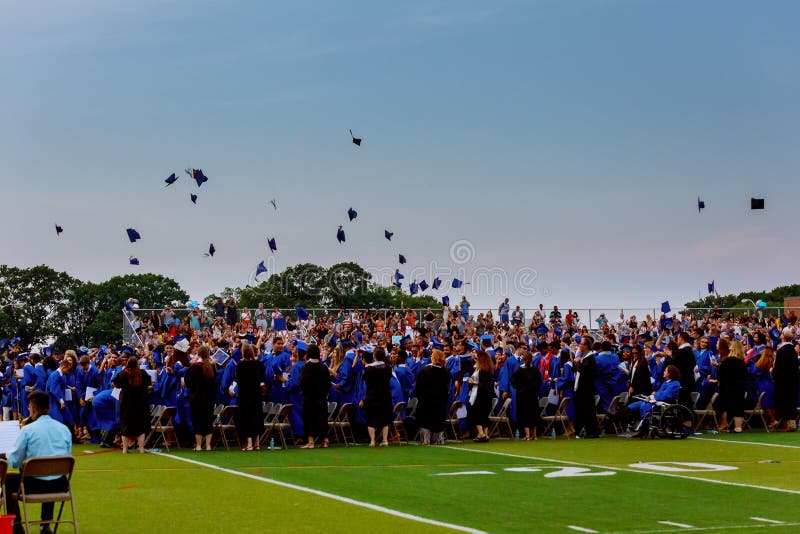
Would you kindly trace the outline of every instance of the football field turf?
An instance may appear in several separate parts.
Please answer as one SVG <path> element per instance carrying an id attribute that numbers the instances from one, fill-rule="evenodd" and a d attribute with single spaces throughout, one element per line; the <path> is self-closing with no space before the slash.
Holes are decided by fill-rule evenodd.
<path id="1" fill-rule="evenodd" d="M 148 455 L 111 453 L 91 447 L 75 446 L 78 457 L 74 481 L 81 532 L 253 532 L 265 529 L 284 531 L 372 532 L 387 528 L 407 531 L 458 530 L 472 532 L 680 532 L 693 530 L 726 531 L 800 531 L 800 435 L 753 432 L 742 435 L 704 436 L 681 441 L 604 438 L 596 440 L 545 439 L 534 442 L 495 440 L 488 444 L 452 443 L 440 448 L 407 445 L 378 448 L 333 446 L 329 449 L 246 452 L 221 450 L 197 453 L 183 449 Z"/>

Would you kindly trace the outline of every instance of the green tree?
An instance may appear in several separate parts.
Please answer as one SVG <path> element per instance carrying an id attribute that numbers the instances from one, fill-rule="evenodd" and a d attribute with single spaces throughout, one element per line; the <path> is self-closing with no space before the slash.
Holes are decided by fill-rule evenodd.
<path id="1" fill-rule="evenodd" d="M 81 285 L 80 281 L 62 272 L 58 272 L 47 266 L 43 265 L 25 269 L 3 265 L 0 268 L 0 337 L 20 337 L 22 349 L 27 349 L 33 344 L 45 343 L 60 334 L 63 329 L 62 320 L 71 305 L 74 292 Z"/>

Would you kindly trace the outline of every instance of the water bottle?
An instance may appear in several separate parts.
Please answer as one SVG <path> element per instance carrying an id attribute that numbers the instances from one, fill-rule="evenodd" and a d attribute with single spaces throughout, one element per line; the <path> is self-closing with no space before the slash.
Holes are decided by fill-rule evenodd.
<path id="1" fill-rule="evenodd" d="M 159 448 L 155 448 L 151 449 L 151 452 L 154 453 L 160 453 L 161 451 L 161 449 Z"/>
<path id="2" fill-rule="evenodd" d="M 274 450 L 275 448 L 275 442 L 274 438 L 271 438 L 270 440 L 268 449 L 270 450 Z"/>
<path id="3" fill-rule="evenodd" d="M 515 432 L 515 440 L 517 440 L 517 442 L 520 438 L 520 434 L 518 428 Z"/>
<path id="4" fill-rule="evenodd" d="M 581 430 L 581 437 L 582 439 L 586 439 L 587 434 L 585 428 Z"/>
<path id="5" fill-rule="evenodd" d="M 708 434 L 715 435 L 719 434 L 719 432 L 715 429 L 711 429 Z"/>
<path id="6" fill-rule="evenodd" d="M 554 428 L 551 432 L 551 439 L 555 440 L 556 438 L 556 432 Z"/>

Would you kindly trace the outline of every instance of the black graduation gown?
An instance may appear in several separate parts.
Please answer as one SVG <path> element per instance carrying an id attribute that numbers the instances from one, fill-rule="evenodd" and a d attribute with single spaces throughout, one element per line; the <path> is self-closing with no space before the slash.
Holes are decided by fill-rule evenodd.
<path id="1" fill-rule="evenodd" d="M 216 395 L 215 378 L 215 373 L 209 378 L 205 377 L 203 371 L 203 365 L 195 363 L 189 366 L 184 376 L 184 380 L 189 393 L 190 416 L 194 433 L 198 435 L 207 435 L 212 433 L 214 416 L 213 414 Z"/>
<path id="2" fill-rule="evenodd" d="M 416 393 L 418 401 L 416 416 L 419 427 L 427 429 L 434 433 L 444 431 L 448 408 L 449 386 L 451 377 L 448 370 L 439 366 L 427 365 L 418 373 L 416 384 Z"/>
<path id="3" fill-rule="evenodd" d="M 510 379 L 512 385 L 516 390 L 516 414 L 518 426 L 525 428 L 536 428 L 539 418 L 539 413 L 538 396 L 542 383 L 542 379 L 540 371 L 533 367 L 519 367 L 512 375 Z"/>
<path id="4" fill-rule="evenodd" d="M 319 437 L 326 436 L 328 429 L 327 419 L 328 415 L 327 405 L 331 382 L 331 376 L 327 367 L 318 361 L 309 360 L 303 366 L 300 373 L 300 386 L 303 396 L 303 405 L 302 403 L 304 430 L 306 436 Z"/>
<path id="5" fill-rule="evenodd" d="M 648 395 L 652 393 L 653 389 L 649 367 L 646 360 L 642 363 L 634 367 L 632 371 L 631 382 L 631 387 L 633 390 L 631 396 L 640 395 Z"/>
<path id="6" fill-rule="evenodd" d="M 364 400 L 364 412 L 367 426 L 379 429 L 390 424 L 392 420 L 392 411 L 393 411 L 390 382 L 392 377 L 392 368 L 382 362 L 378 364 L 371 364 L 366 366 L 363 376 L 366 388 Z"/>
<path id="7" fill-rule="evenodd" d="M 720 413 L 727 412 L 728 418 L 735 417 L 743 417 L 745 406 L 745 394 L 748 377 L 747 366 L 743 360 L 728 356 L 721 362 L 717 371 L 718 387 L 718 395 L 716 411 Z"/>
<path id="8" fill-rule="evenodd" d="M 489 427 L 489 417 L 492 405 L 492 400 L 494 397 L 494 385 L 493 374 L 489 371 L 479 371 L 477 396 L 474 404 L 468 404 L 468 421 L 471 426 L 479 425 L 485 427 Z"/>
<path id="9" fill-rule="evenodd" d="M 258 360 L 241 360 L 236 366 L 235 379 L 237 383 L 237 409 L 235 413 L 234 420 L 237 430 L 241 435 L 247 437 L 259 436 L 263 431 L 263 413 L 261 397 L 261 383 L 264 379 L 264 364 Z"/>
<path id="10" fill-rule="evenodd" d="M 150 432 L 150 407 L 148 387 L 151 383 L 151 378 L 144 370 L 136 369 L 131 372 L 141 374 L 141 381 L 139 387 L 131 384 L 127 369 L 119 373 L 114 379 L 114 386 L 121 389 L 119 400 L 120 432 L 123 436 L 134 437 Z"/>
<path id="11" fill-rule="evenodd" d="M 694 390 L 695 382 L 694 369 L 697 365 L 695 355 L 690 345 L 683 348 L 679 348 L 673 355 L 674 361 L 671 363 L 678 368 L 681 374 L 680 382 L 681 386 L 678 399 L 679 403 L 690 408 L 692 404 L 691 398 L 691 394 Z"/>
<path id="12" fill-rule="evenodd" d="M 796 411 L 798 391 L 798 357 L 792 344 L 784 344 L 777 350 L 773 370 L 773 375 L 775 386 L 775 403 L 776 417 L 780 420 L 790 420 L 796 418 Z"/>
<path id="13" fill-rule="evenodd" d="M 581 358 L 581 361 L 576 365 L 579 375 L 576 380 L 576 384 L 574 396 L 575 408 L 575 416 L 574 427 L 576 432 L 580 432 L 585 427 L 588 436 L 598 436 L 600 431 L 596 413 L 595 400 L 594 398 L 596 393 L 595 383 L 597 376 L 597 365 L 594 353 Z"/>

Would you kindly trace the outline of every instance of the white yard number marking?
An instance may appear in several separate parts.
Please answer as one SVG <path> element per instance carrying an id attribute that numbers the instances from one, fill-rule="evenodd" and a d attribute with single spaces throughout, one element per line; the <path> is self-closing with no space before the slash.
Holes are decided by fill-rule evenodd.
<path id="1" fill-rule="evenodd" d="M 580 477 L 595 476 L 606 476 L 615 475 L 616 471 L 593 471 L 589 468 L 577 467 L 555 467 L 545 466 L 540 468 L 534 467 L 513 467 L 505 468 L 503 471 L 517 473 L 528 473 L 541 472 L 543 469 L 552 470 L 544 475 L 545 478 Z M 432 474 L 434 476 L 471 475 L 490 475 L 495 473 L 491 471 L 466 471 L 462 472 L 453 472 Z"/>
<path id="2" fill-rule="evenodd" d="M 629 464 L 629 468 L 642 469 L 664 472 L 704 472 L 727 471 L 737 470 L 738 467 L 733 466 L 694 462 L 642 462 L 638 463 Z"/>

